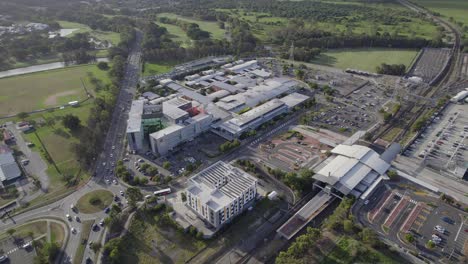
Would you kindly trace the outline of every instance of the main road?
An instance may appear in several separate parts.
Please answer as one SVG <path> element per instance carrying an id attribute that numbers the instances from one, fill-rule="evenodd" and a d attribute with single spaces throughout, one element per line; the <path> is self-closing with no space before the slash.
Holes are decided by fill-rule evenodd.
<path id="1" fill-rule="evenodd" d="M 96 224 L 107 215 L 103 212 L 91 214 L 73 213 L 71 208 L 81 196 L 92 191 L 100 189 L 106 189 L 116 195 L 125 190 L 124 186 L 111 182 L 115 179 L 113 175 L 113 164 L 123 156 L 124 152 L 124 137 L 129 109 L 136 90 L 136 86 L 139 80 L 141 51 L 142 32 L 136 31 L 136 39 L 130 50 L 124 72 L 124 77 L 121 83 L 120 91 L 117 97 L 114 109 L 102 152 L 97 158 L 93 176 L 88 183 L 70 195 L 60 200 L 46 206 L 24 212 L 18 215 L 6 217 L 4 221 L 0 223 L 0 230 L 6 230 L 25 223 L 34 219 L 40 219 L 51 218 L 60 219 L 67 223 L 68 228 L 67 233 L 73 227 L 78 230 L 77 234 L 70 234 L 62 257 L 63 263 L 71 262 L 81 242 L 81 223 L 87 220 L 94 220 Z M 87 246 L 83 258 L 83 264 L 87 257 L 95 259 L 93 252 Z M 71 222 L 66 217 L 66 213 L 72 216 L 78 215 L 81 221 L 77 222 L 74 218 Z M 97 232 L 91 231 L 90 239 L 95 239 L 101 236 Z M 103 232 L 102 229 L 98 232 Z"/>

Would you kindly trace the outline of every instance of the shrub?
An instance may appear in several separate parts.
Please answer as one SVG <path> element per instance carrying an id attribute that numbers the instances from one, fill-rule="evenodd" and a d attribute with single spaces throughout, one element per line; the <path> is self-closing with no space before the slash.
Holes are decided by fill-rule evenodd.
<path id="1" fill-rule="evenodd" d="M 89 202 L 90 204 L 95 206 L 101 204 L 102 202 L 102 201 L 99 197 L 95 196 L 92 196 L 89 200 Z"/>

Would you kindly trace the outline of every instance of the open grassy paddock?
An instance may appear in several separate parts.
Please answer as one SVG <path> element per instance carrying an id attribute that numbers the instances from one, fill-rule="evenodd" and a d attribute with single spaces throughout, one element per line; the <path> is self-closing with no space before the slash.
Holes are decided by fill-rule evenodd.
<path id="1" fill-rule="evenodd" d="M 182 47 L 188 47 L 191 45 L 192 41 L 181 28 L 175 25 L 162 23 L 161 22 L 157 22 L 158 25 L 166 28 L 172 41 L 180 43 Z"/>
<path id="2" fill-rule="evenodd" d="M 113 45 L 117 45 L 120 40 L 120 36 L 119 33 L 108 31 L 92 30 L 88 25 L 73 22 L 65 21 L 57 21 L 63 29 L 79 29 L 68 35 L 65 37 L 69 37 L 75 35 L 73 34 L 80 33 L 88 33 L 92 36 L 102 41 L 106 40 L 113 44 Z"/>
<path id="3" fill-rule="evenodd" d="M 331 50 L 321 53 L 317 58 L 312 61 L 312 63 L 334 67 L 343 69 L 350 68 L 372 72 L 376 72 L 376 67 L 382 63 L 393 64 L 403 64 L 409 66 L 417 54 L 417 50 L 386 49 L 373 48 L 369 49 L 347 49 Z"/>
<path id="4" fill-rule="evenodd" d="M 205 21 L 184 17 L 171 13 L 162 13 L 157 15 L 159 16 L 157 17 L 165 17 L 173 19 L 178 19 L 189 22 L 198 24 L 200 28 L 201 29 L 207 31 L 211 33 L 211 37 L 215 39 L 222 39 L 224 38 L 225 30 L 221 29 L 218 24 L 217 22 Z M 180 39 L 185 39 L 185 34 L 186 33 L 181 30 L 176 30 L 172 27 L 168 27 L 167 30 L 168 28 L 169 33 L 175 36 L 174 40 Z M 161 24 L 159 25 L 166 26 L 166 24 L 165 24 Z"/>
<path id="5" fill-rule="evenodd" d="M 103 210 L 111 204 L 113 200 L 113 194 L 109 191 L 101 189 L 103 190 L 96 190 L 88 193 L 81 197 L 77 202 L 76 206 L 80 213 L 86 213 L 84 214 L 95 213 Z"/>
<path id="6" fill-rule="evenodd" d="M 100 70 L 94 65 L 80 65 L 60 69 L 15 76 L 0 79 L 0 116 L 5 116 L 19 113 L 20 112 L 27 112 L 39 109 L 57 106 L 65 104 L 70 101 L 86 99 L 86 94 L 83 88 L 81 80 L 85 81 L 88 72 L 93 73 L 96 77 L 101 79 L 106 76 L 106 72 Z"/>
<path id="7" fill-rule="evenodd" d="M 170 62 L 152 63 L 148 63 L 148 62 L 144 64 L 144 67 L 143 76 L 147 76 L 160 74 L 165 73 L 171 71 L 174 66 L 178 64 L 179 63 L 174 62 Z"/>
<path id="8" fill-rule="evenodd" d="M 468 0 L 442 0 L 444 1 L 438 0 L 413 0 L 411 1 L 430 10 L 440 13 L 444 18 L 448 19 L 452 16 L 457 22 L 461 22 L 465 25 L 468 25 Z"/>

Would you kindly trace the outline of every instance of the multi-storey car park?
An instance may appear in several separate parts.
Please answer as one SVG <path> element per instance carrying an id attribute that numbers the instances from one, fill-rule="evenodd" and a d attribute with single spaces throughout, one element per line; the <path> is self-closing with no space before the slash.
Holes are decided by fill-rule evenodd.
<path id="1" fill-rule="evenodd" d="M 139 99 L 133 102 L 128 121 L 127 134 L 130 151 L 142 151 L 150 148 L 152 152 L 161 156 L 169 153 L 182 143 L 192 140 L 200 134 L 209 130 L 231 141 L 244 133 L 254 129 L 277 116 L 288 112 L 310 98 L 297 92 L 300 85 L 297 81 L 287 78 L 270 78 L 271 73 L 259 67 L 256 60 L 245 62 L 241 60 L 221 66 L 220 70 L 208 70 L 185 77 L 185 81 L 177 81 L 170 79 L 161 80 L 160 85 L 175 92 L 166 97 L 159 97 L 152 94 L 145 94 Z"/>

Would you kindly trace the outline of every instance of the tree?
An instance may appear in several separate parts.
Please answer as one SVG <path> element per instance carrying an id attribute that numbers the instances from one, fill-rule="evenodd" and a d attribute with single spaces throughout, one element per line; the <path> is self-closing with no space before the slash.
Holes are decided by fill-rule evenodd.
<path id="1" fill-rule="evenodd" d="M 378 240 L 377 236 L 373 230 L 369 228 L 365 227 L 361 232 L 361 237 L 363 242 L 368 244 L 372 246 L 374 246 L 378 244 Z"/>
<path id="2" fill-rule="evenodd" d="M 343 223 L 343 230 L 347 233 L 351 233 L 353 232 L 353 228 L 354 228 L 353 224 L 351 220 L 344 220 Z"/>
<path id="3" fill-rule="evenodd" d="M 76 116 L 71 114 L 68 114 L 64 116 L 63 115 L 62 122 L 64 126 L 72 131 L 75 131 L 80 128 L 81 124 L 81 120 Z"/>
<path id="4" fill-rule="evenodd" d="M 181 194 L 181 198 L 183 202 L 186 202 L 187 198 L 187 196 L 185 192 L 182 192 Z"/>
<path id="5" fill-rule="evenodd" d="M 15 229 L 11 228 L 7 230 L 7 234 L 13 237 L 13 234 L 17 231 Z"/>
<path id="6" fill-rule="evenodd" d="M 136 202 L 141 200 L 143 199 L 143 195 L 140 190 L 140 189 L 133 187 L 131 187 L 127 189 L 126 193 L 128 198 L 128 202 L 129 206 L 134 207 L 136 206 Z"/>
<path id="7" fill-rule="evenodd" d="M 96 242 L 95 242 L 91 245 L 91 249 L 92 249 L 94 253 L 96 253 L 101 249 L 102 245 L 100 243 Z"/>
<path id="8" fill-rule="evenodd" d="M 17 117 L 21 119 L 25 119 L 30 116 L 29 115 L 29 114 L 25 112 L 21 112 L 17 114 Z"/>
<path id="9" fill-rule="evenodd" d="M 428 240 L 430 241 L 427 241 L 426 246 L 428 249 L 434 249 L 435 247 L 435 242 L 431 241 L 433 240 Z"/>
<path id="10" fill-rule="evenodd" d="M 296 79 L 297 77 L 299 80 L 303 80 L 305 75 L 305 71 L 301 69 L 296 69 L 295 72 Z"/>
<path id="11" fill-rule="evenodd" d="M 97 67 L 101 70 L 108 70 L 109 68 L 109 66 L 107 62 L 104 62 L 102 61 L 97 63 Z"/>
<path id="12" fill-rule="evenodd" d="M 415 240 L 413 235 L 409 233 L 407 233 L 406 235 L 405 233 L 405 238 L 407 242 L 411 243 L 415 242 L 413 241 Z"/>
<path id="13" fill-rule="evenodd" d="M 390 170 L 386 172 L 388 173 L 386 174 L 390 177 L 389 178 L 393 180 L 397 178 L 395 177 L 398 177 L 398 174 L 396 170 Z"/>
<path id="14" fill-rule="evenodd" d="M 162 165 L 164 169 L 169 169 L 171 167 L 171 163 L 169 161 L 165 161 L 165 163 L 164 161 Z"/>

